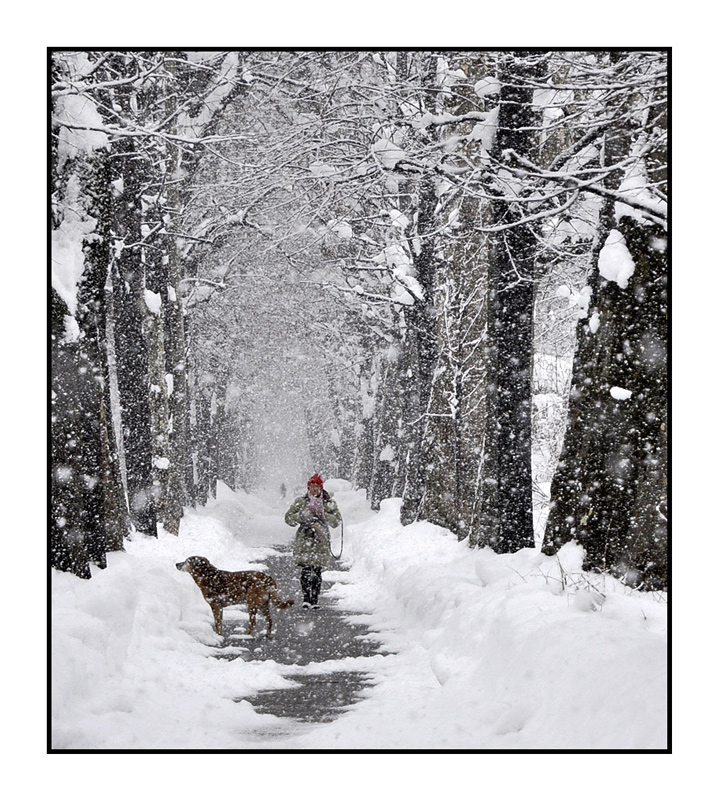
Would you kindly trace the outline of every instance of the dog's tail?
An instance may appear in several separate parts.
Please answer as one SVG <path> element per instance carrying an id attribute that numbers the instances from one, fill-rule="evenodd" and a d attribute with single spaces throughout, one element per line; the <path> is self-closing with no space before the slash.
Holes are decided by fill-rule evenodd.
<path id="1" fill-rule="evenodd" d="M 277 591 L 276 588 L 270 588 L 269 595 L 270 599 L 278 609 L 285 609 L 291 607 L 294 603 L 293 599 L 282 600 Z"/>

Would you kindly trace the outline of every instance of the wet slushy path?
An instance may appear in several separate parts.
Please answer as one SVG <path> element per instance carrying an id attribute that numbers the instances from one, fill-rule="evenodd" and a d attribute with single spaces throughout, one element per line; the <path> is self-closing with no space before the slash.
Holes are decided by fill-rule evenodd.
<path id="1" fill-rule="evenodd" d="M 224 642 L 217 648 L 216 657 L 232 660 L 238 658 L 248 661 L 269 660 L 291 667 L 282 673 L 293 683 L 286 688 L 264 691 L 253 696 L 238 698 L 249 702 L 257 713 L 287 718 L 299 723 L 315 723 L 330 722 L 361 700 L 362 691 L 374 683 L 371 672 L 356 667 L 356 662 L 347 661 L 345 669 L 342 660 L 386 655 L 366 626 L 347 620 L 345 612 L 340 612 L 326 592 L 332 585 L 332 574 L 343 570 L 340 565 L 326 572 L 318 609 L 302 609 L 298 567 L 294 565 L 288 547 L 278 548 L 279 555 L 267 558 L 264 563 L 277 581 L 280 597 L 294 599 L 295 605 L 285 610 L 272 609 L 274 630 L 272 639 L 266 640 L 264 617 L 259 613 L 257 630 L 252 638 L 245 635 L 246 615 L 240 620 L 224 619 Z M 322 662 L 331 662 L 326 669 L 322 669 Z"/>

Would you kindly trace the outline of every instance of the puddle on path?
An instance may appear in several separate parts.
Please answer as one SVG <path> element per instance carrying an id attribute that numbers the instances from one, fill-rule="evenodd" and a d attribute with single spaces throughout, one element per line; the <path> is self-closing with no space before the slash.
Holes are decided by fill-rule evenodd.
<path id="1" fill-rule="evenodd" d="M 324 674 L 291 676 L 292 683 L 299 684 L 290 688 L 261 692 L 254 696 L 246 698 L 258 714 L 269 714 L 279 717 L 289 717 L 305 723 L 328 723 L 347 711 L 350 706 L 358 702 L 360 692 L 374 683 L 367 672 L 343 671 Z"/>
<path id="2" fill-rule="evenodd" d="M 216 649 L 215 657 L 231 660 L 240 658 L 246 661 L 273 660 L 279 664 L 301 667 L 312 663 L 333 662 L 333 671 L 324 673 L 296 674 L 291 670 L 285 673 L 293 685 L 283 689 L 263 691 L 253 696 L 238 698 L 249 702 L 257 712 L 295 720 L 304 723 L 322 723 L 332 721 L 361 699 L 361 691 L 374 683 L 371 673 L 354 669 L 349 663 L 346 670 L 336 671 L 336 662 L 346 658 L 380 656 L 384 654 L 366 626 L 349 623 L 324 593 L 332 582 L 325 581 L 319 609 L 302 609 L 300 604 L 286 610 L 272 610 L 274 625 L 273 639 L 266 640 L 263 621 L 254 637 L 245 637 L 246 615 L 239 621 L 225 620 L 225 637 L 222 645 Z M 301 600 L 297 569 L 287 555 L 267 558 L 268 571 L 276 578 L 281 597 L 294 597 L 295 603 Z"/>

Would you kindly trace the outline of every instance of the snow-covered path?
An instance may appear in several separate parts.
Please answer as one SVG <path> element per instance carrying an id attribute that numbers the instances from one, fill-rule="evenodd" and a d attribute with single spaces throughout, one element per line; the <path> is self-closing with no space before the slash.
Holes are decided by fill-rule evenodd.
<path id="1" fill-rule="evenodd" d="M 295 667 L 275 661 L 209 658 L 221 640 L 212 632 L 210 611 L 191 580 L 175 569 L 174 562 L 198 553 L 226 569 L 241 569 L 264 562 L 294 534 L 281 520 L 287 501 L 271 503 L 221 487 L 218 500 L 184 518 L 180 536 L 129 541 L 126 553 L 111 554 L 109 567 L 86 582 L 66 574 L 53 574 L 53 745 L 54 749 L 205 750 L 384 750 L 663 749 L 667 741 L 667 598 L 636 593 L 602 576 L 582 574 L 580 549 L 568 546 L 552 559 L 532 550 L 501 556 L 459 544 L 449 532 L 428 523 L 400 526 L 397 500 L 385 501 L 379 513 L 370 512 L 362 495 L 340 481 L 329 483 L 346 521 L 343 563 L 350 569 L 332 575 L 325 599 L 372 630 L 385 655 L 332 660 Z M 299 668 L 307 676 L 361 668 L 371 672 L 373 684 L 362 691 L 365 698 L 330 723 L 299 726 L 256 710 L 248 699 L 265 691 L 289 687 Z M 246 613 L 237 607 L 226 610 L 226 621 L 245 621 Z"/>
<path id="2" fill-rule="evenodd" d="M 283 674 L 292 681 L 293 687 L 266 691 L 246 699 L 260 714 L 271 714 L 288 720 L 287 732 L 302 729 L 296 723 L 326 722 L 337 718 L 361 698 L 363 689 L 373 683 L 373 665 L 383 658 L 378 644 L 365 626 L 349 623 L 331 599 L 331 586 L 345 577 L 342 571 L 327 572 L 324 582 L 325 592 L 321 598 L 319 608 L 305 610 L 298 603 L 291 609 L 273 614 L 274 634 L 271 641 L 262 636 L 246 636 L 244 621 L 236 620 L 234 627 L 225 625 L 223 644 L 216 651 L 216 657 L 249 661 L 274 661 L 283 666 Z M 289 547 L 285 552 L 266 558 L 266 568 L 276 579 L 281 597 L 301 597 L 301 589 Z M 273 732 L 275 745 L 280 732 Z M 257 741 L 262 742 L 264 736 L 259 732 Z"/>
<path id="3" fill-rule="evenodd" d="M 290 718 L 297 712 L 305 721 L 335 719 L 335 706 L 352 701 L 371 678 L 371 664 L 379 646 L 358 621 L 350 626 L 335 607 L 331 586 L 348 579 L 341 569 L 326 572 L 321 610 L 307 613 L 298 607 L 274 612 L 275 636 L 269 643 L 263 636 L 263 622 L 254 638 L 243 636 L 248 614 L 240 607 L 226 608 L 223 638 L 212 633 L 210 611 L 190 577 L 174 570 L 174 563 L 190 555 L 204 555 L 225 569 L 241 569 L 262 565 L 274 568 L 282 596 L 300 597 L 298 580 L 286 551 L 295 531 L 283 523 L 285 500 L 272 503 L 233 493 L 222 485 L 217 500 L 185 516 L 179 538 L 160 534 L 158 541 L 140 536 L 127 544 L 127 553 L 110 555 L 110 569 L 96 572 L 90 583 L 62 574 L 54 575 L 53 746 L 58 749 L 256 749 L 281 747 L 282 738 L 310 728 Z M 302 685 L 310 686 L 314 697 L 311 707 L 303 707 Z M 286 697 L 286 708 L 275 716 L 267 716 L 280 699 L 279 689 Z M 167 681 L 159 681 L 162 661 L 167 665 Z M 127 601 L 115 603 L 126 591 Z"/>

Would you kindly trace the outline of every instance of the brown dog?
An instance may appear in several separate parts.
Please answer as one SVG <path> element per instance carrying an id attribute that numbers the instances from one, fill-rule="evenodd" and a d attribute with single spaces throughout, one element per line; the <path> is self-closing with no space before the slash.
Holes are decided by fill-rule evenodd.
<path id="1" fill-rule="evenodd" d="M 249 614 L 249 625 L 247 633 L 252 634 L 255 628 L 257 611 L 261 609 L 267 621 L 267 638 L 271 637 L 272 621 L 270 610 L 270 600 L 280 609 L 285 609 L 293 605 L 293 600 L 282 600 L 278 594 L 276 582 L 271 575 L 258 571 L 229 572 L 217 569 L 205 557 L 193 556 L 175 565 L 178 570 L 188 572 L 197 584 L 213 612 L 216 632 L 221 635 L 223 607 L 243 603 L 247 603 Z"/>

